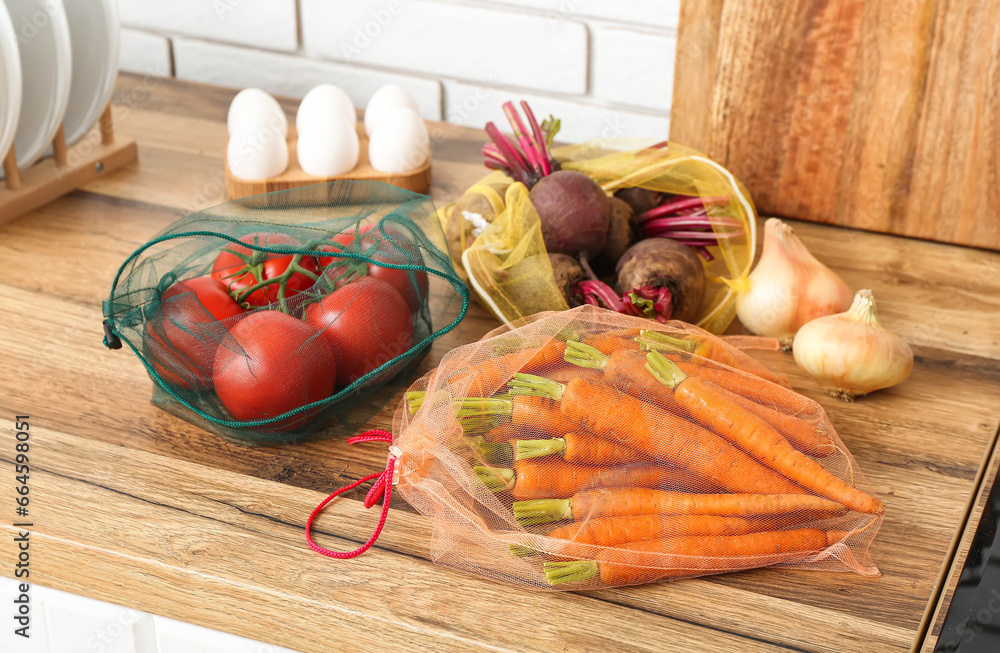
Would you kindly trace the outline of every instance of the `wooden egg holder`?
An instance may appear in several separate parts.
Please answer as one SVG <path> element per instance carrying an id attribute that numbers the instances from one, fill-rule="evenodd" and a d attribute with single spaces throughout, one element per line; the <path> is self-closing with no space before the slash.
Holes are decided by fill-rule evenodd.
<path id="1" fill-rule="evenodd" d="M 287 139 L 288 155 L 288 167 L 282 174 L 270 178 L 259 180 L 245 180 L 234 177 L 230 171 L 227 159 L 224 163 L 228 195 L 230 199 L 238 199 L 249 196 L 337 180 L 370 180 L 381 181 L 408 190 L 419 193 L 427 193 L 431 183 L 431 162 L 430 157 L 424 165 L 408 173 L 400 174 L 384 173 L 373 168 L 368 161 L 368 139 L 364 131 L 363 123 L 359 122 L 356 128 L 358 133 L 360 143 L 358 164 L 349 172 L 342 175 L 323 177 L 309 175 L 302 170 L 297 159 L 297 136 L 294 126 L 289 126 Z"/>
<path id="2" fill-rule="evenodd" d="M 95 143 L 89 133 L 71 147 L 66 146 L 63 124 L 60 126 L 52 142 L 53 155 L 42 159 L 24 170 L 17 170 L 15 150 L 13 143 L 3 159 L 3 166 L 5 178 L 0 186 L 0 223 L 13 219 L 45 204 L 137 159 L 137 147 L 134 139 L 114 135 L 111 108 L 109 103 L 98 122 L 100 141 Z"/>

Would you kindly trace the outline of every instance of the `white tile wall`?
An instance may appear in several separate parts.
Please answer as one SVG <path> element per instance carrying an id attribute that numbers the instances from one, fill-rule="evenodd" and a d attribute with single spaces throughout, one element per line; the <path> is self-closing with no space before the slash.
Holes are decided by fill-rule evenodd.
<path id="1" fill-rule="evenodd" d="M 564 142 L 577 142 L 599 138 L 632 137 L 649 137 L 661 140 L 666 139 L 669 132 L 669 118 L 664 115 L 647 114 L 611 107 L 493 87 L 455 82 L 445 82 L 448 101 L 445 108 L 446 120 L 451 123 L 482 128 L 488 120 L 495 122 L 502 131 L 509 131 L 502 109 L 502 104 L 509 100 L 519 107 L 520 100 L 527 101 L 539 122 L 551 114 L 561 120 L 561 128 L 555 139 Z"/>
<path id="2" fill-rule="evenodd" d="M 123 28 L 121 32 L 120 69 L 125 71 L 158 76 L 170 76 L 172 71 L 171 44 L 168 38 L 143 31 L 127 28 Z"/>
<path id="3" fill-rule="evenodd" d="M 587 86 L 587 31 L 581 23 L 508 10 L 496 10 L 471 5 L 411 0 L 355 0 L 351 2 L 331 2 L 327 0 L 301 0 L 304 44 L 306 51 L 354 63 L 402 68 L 410 72 L 478 81 L 491 78 L 498 83 L 561 92 L 583 94 Z"/>
<path id="4" fill-rule="evenodd" d="M 278 50 L 295 50 L 298 46 L 296 0 L 118 0 L 121 20 L 124 25 L 172 34 L 181 34 Z"/>
<path id="5" fill-rule="evenodd" d="M 296 653 L 293 650 L 198 626 L 33 584 L 30 591 L 31 624 L 28 639 L 15 635 L 12 628 L 0 628 L 0 651 L 15 653 Z M 7 577 L 0 577 L 0 604 L 10 606 L 19 593 L 19 583 Z"/>
<path id="6" fill-rule="evenodd" d="M 276 94 L 302 98 L 308 90 L 321 83 L 333 83 L 345 89 L 356 107 L 363 107 L 378 88 L 389 83 L 399 83 L 416 99 L 424 119 L 441 120 L 442 90 L 440 81 L 413 77 L 375 70 L 366 70 L 353 66 L 304 57 L 213 43 L 175 36 L 173 42 L 176 78 L 218 85 L 246 87 L 255 86 Z"/>
<path id="7" fill-rule="evenodd" d="M 301 96 L 318 82 L 341 85 L 361 109 L 377 87 L 389 82 L 399 82 L 415 96 L 425 117 L 481 128 L 487 119 L 503 120 L 498 108 L 505 100 L 529 99 L 537 113 L 554 113 L 563 120 L 563 140 L 587 140 L 611 133 L 661 138 L 668 134 L 679 0 L 352 0 L 119 0 L 124 25 L 121 69 L 145 73 L 170 68 L 178 78 L 233 87 L 259 86 L 279 95 Z"/>
<path id="8" fill-rule="evenodd" d="M 598 27 L 594 33 L 595 54 L 594 63 L 594 94 L 605 101 L 669 112 L 671 106 L 676 36 L 642 32 L 618 27 Z"/>

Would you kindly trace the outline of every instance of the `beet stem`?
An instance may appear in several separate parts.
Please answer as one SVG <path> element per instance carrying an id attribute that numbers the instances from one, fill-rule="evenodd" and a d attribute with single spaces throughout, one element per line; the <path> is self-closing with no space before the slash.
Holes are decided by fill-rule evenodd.
<path id="1" fill-rule="evenodd" d="M 503 106 L 503 110 L 524 153 L 534 171 L 540 176 L 545 176 L 544 167 L 540 161 L 541 155 L 537 152 L 528 136 L 525 127 L 512 102 L 508 101 Z"/>
<path id="2" fill-rule="evenodd" d="M 600 283 L 599 279 L 593 271 L 590 265 L 587 257 L 585 252 L 580 252 L 578 258 L 581 265 L 590 280 Z"/>
<path id="3" fill-rule="evenodd" d="M 510 169 L 511 176 L 518 181 L 520 181 L 530 188 L 535 181 L 533 172 L 529 169 L 523 157 L 511 141 L 504 135 L 499 130 L 494 123 L 490 122 L 486 124 L 486 131 L 503 155 Z"/>
<path id="4" fill-rule="evenodd" d="M 522 100 L 521 105 L 532 131 L 533 136 L 538 148 L 543 167 L 544 175 L 548 175 L 552 172 L 551 165 L 551 156 L 548 150 L 547 141 L 530 107 L 526 101 Z"/>
<path id="5" fill-rule="evenodd" d="M 585 302 L 589 304 L 605 307 L 620 313 L 626 313 L 626 306 L 610 286 L 598 280 L 579 281 L 574 288 L 583 297 Z"/>

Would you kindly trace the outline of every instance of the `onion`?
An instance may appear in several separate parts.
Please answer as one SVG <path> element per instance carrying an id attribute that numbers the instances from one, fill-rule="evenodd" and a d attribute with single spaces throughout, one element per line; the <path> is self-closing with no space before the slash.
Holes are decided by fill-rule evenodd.
<path id="1" fill-rule="evenodd" d="M 790 347 L 796 332 L 805 324 L 819 317 L 845 311 L 851 306 L 851 292 L 848 286 L 831 270 L 816 259 L 789 227 L 776 217 L 766 220 L 763 250 L 760 260 L 748 279 L 749 289 L 741 298 L 737 314 L 743 325 L 756 334 L 778 339 L 786 349 Z"/>
<path id="2" fill-rule="evenodd" d="M 793 354 L 799 366 L 823 385 L 830 394 L 846 400 L 900 383 L 908 377 L 913 368 L 913 353 L 909 346 L 897 335 L 885 329 L 879 321 L 872 292 L 866 289 L 858 292 L 850 309 L 846 312 L 819 318 L 803 326 L 795 336 Z"/>

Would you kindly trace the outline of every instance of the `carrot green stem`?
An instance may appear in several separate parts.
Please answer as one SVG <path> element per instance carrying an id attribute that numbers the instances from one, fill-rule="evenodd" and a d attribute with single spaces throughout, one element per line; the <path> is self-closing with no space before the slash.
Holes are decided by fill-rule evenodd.
<path id="1" fill-rule="evenodd" d="M 510 460 L 512 453 L 512 446 L 508 443 L 496 443 L 487 441 L 481 436 L 463 437 L 460 441 L 471 449 L 476 460 L 490 463 L 494 463 L 503 460 Z"/>
<path id="2" fill-rule="evenodd" d="M 484 398 L 460 398 L 454 400 L 455 412 L 455 416 L 460 418 L 471 417 L 486 417 L 509 416 L 512 411 L 512 405 L 510 401 L 504 399 Z"/>
<path id="3" fill-rule="evenodd" d="M 476 466 L 472 469 L 477 476 L 487 487 L 491 492 L 498 492 L 508 490 L 513 488 L 515 479 L 515 473 L 513 469 L 484 466 Z"/>
<path id="4" fill-rule="evenodd" d="M 543 566 L 544 573 L 548 581 L 551 585 L 588 580 L 598 576 L 599 572 L 599 567 L 597 561 L 572 561 L 570 562 L 546 562 Z"/>
<path id="5" fill-rule="evenodd" d="M 514 459 L 519 460 L 550 455 L 560 455 L 565 453 L 566 447 L 566 441 L 562 438 L 551 438 L 553 439 L 533 440 L 517 440 L 514 449 Z"/>
<path id="6" fill-rule="evenodd" d="M 555 381 L 534 375 L 522 373 L 515 373 L 513 380 L 508 382 L 511 394 L 530 395 L 548 398 L 557 401 L 561 401 L 565 386 Z"/>
<path id="7" fill-rule="evenodd" d="M 516 544 L 512 544 L 508 547 L 511 555 L 515 557 L 528 557 L 536 555 L 540 552 L 539 551 L 527 546 Z"/>
<path id="8" fill-rule="evenodd" d="M 594 347 L 580 342 L 568 342 L 564 358 L 566 362 L 580 367 L 604 370 L 610 357 Z"/>
<path id="9" fill-rule="evenodd" d="M 665 345 L 690 353 L 694 352 L 697 345 L 694 341 L 681 338 L 675 338 L 659 332 L 650 330 L 642 330 L 639 337 L 656 344 Z"/>
<path id="10" fill-rule="evenodd" d="M 572 499 L 538 499 L 537 500 L 515 501 L 512 507 L 515 518 L 521 525 L 525 526 L 549 523 L 562 520 L 572 519 Z"/>
<path id="11" fill-rule="evenodd" d="M 412 415 L 418 411 L 426 395 L 426 391 L 410 391 L 405 394 L 405 399 L 409 413 Z"/>
<path id="12" fill-rule="evenodd" d="M 647 354 L 647 363 L 645 367 L 657 380 L 673 389 L 687 378 L 686 374 L 659 352 L 655 351 Z"/>

